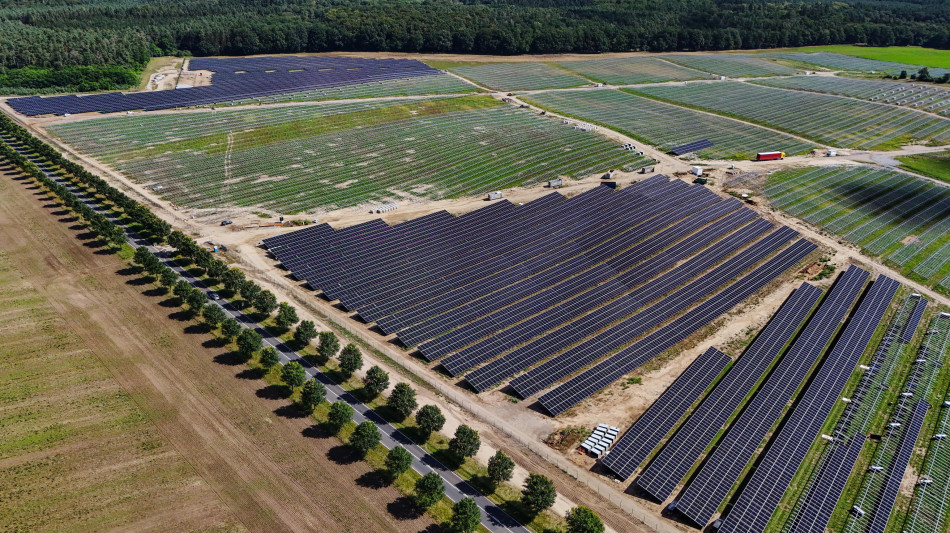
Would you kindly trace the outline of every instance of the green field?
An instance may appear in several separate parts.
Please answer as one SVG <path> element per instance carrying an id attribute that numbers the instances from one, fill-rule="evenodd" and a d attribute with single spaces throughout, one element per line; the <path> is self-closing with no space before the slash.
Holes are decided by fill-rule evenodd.
<path id="1" fill-rule="evenodd" d="M 861 166 L 845 167 L 815 167 L 778 172 L 771 175 L 766 184 L 765 192 L 774 206 L 860 246 L 868 255 L 880 257 L 909 277 L 926 283 L 944 292 L 950 292 L 950 189 L 901 173 Z"/>
<path id="2" fill-rule="evenodd" d="M 51 127 L 50 132 L 138 181 L 156 189 L 158 193 L 178 205 L 199 208 L 226 206 L 260 207 L 282 213 L 311 212 L 375 202 L 454 197 L 536 183 L 561 176 L 581 177 L 615 168 L 639 168 L 649 161 L 598 134 L 576 130 L 557 121 L 485 96 L 474 96 L 428 100 L 361 102 L 194 113 L 130 116 L 88 120 Z"/>
<path id="3" fill-rule="evenodd" d="M 718 113 L 781 130 L 833 146 L 878 150 L 894 149 L 911 142 L 950 143 L 950 121 L 910 109 L 811 92 L 776 89 L 754 84 L 737 82 L 701 83 L 680 86 L 651 86 L 638 89 L 636 93 L 665 101 Z"/>
<path id="4" fill-rule="evenodd" d="M 623 91 L 601 89 L 588 91 L 556 91 L 534 94 L 524 100 L 560 113 L 607 126 L 647 143 L 666 149 L 702 139 L 708 139 L 715 143 L 712 147 L 699 151 L 697 155 L 707 158 L 740 159 L 751 159 L 758 151 L 782 150 L 790 154 L 806 153 L 812 149 L 812 145 L 786 135 L 721 117 L 684 108 L 633 95 Z"/>
<path id="5" fill-rule="evenodd" d="M 896 157 L 901 163 L 901 168 L 942 181 L 950 183 L 950 151 L 943 152 Z"/>

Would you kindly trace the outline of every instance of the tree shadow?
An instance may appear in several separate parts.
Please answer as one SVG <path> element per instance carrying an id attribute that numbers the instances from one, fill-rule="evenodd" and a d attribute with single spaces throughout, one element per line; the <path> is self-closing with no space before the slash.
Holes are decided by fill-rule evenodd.
<path id="1" fill-rule="evenodd" d="M 393 481 L 391 475 L 386 470 L 374 470 L 365 473 L 356 479 L 357 485 L 375 490 L 381 489 L 390 485 Z"/>
<path id="2" fill-rule="evenodd" d="M 260 380 L 266 375 L 267 371 L 262 368 L 247 368 L 236 374 L 236 378 L 247 380 Z"/>
<path id="3" fill-rule="evenodd" d="M 283 418 L 292 419 L 300 419 L 309 416 L 301 410 L 296 404 L 290 403 L 277 408 L 273 411 L 275 415 Z"/>
<path id="4" fill-rule="evenodd" d="M 246 363 L 247 358 L 236 351 L 228 351 L 219 354 L 213 358 L 216 363 L 227 366 L 237 366 Z"/>
<path id="5" fill-rule="evenodd" d="M 158 305 L 162 307 L 169 308 L 180 308 L 183 303 L 180 297 L 174 296 L 161 301 Z"/>
<path id="6" fill-rule="evenodd" d="M 304 437 L 316 439 L 327 439 L 333 437 L 335 434 L 329 424 L 325 423 L 316 424 L 303 429 L 301 433 Z"/>
<path id="7" fill-rule="evenodd" d="M 228 342 L 223 338 L 218 338 L 214 338 L 208 339 L 202 342 L 202 346 L 206 348 L 223 348 L 227 346 Z"/>
<path id="8" fill-rule="evenodd" d="M 181 310 L 170 313 L 168 316 L 168 318 L 181 322 L 189 321 L 194 317 L 193 313 L 189 310 Z"/>
<path id="9" fill-rule="evenodd" d="M 436 459 L 449 468 L 453 470 L 456 470 L 462 466 L 464 459 L 460 459 L 446 447 L 435 451 L 432 454 Z"/>
<path id="10" fill-rule="evenodd" d="M 95 239 L 99 236 L 95 232 L 91 231 L 86 231 L 81 233 L 77 233 L 75 236 L 78 240 L 85 241 Z"/>
<path id="11" fill-rule="evenodd" d="M 290 328 L 277 326 L 278 325 L 270 325 L 266 326 L 266 330 L 275 336 L 280 337 L 290 331 Z"/>
<path id="12" fill-rule="evenodd" d="M 327 453 L 327 458 L 340 465 L 348 465 L 359 461 L 362 459 L 359 453 L 351 447 L 346 445 L 338 445 L 330 449 Z"/>
<path id="13" fill-rule="evenodd" d="M 169 291 L 166 287 L 156 287 L 142 291 L 142 294 L 148 297 L 158 297 L 168 295 Z"/>
<path id="14" fill-rule="evenodd" d="M 211 332 L 208 325 L 202 322 L 203 323 L 192 324 L 188 325 L 183 331 L 187 334 L 206 334 Z"/>
<path id="15" fill-rule="evenodd" d="M 112 255 L 116 254 L 119 250 L 111 246 L 105 246 L 97 249 L 93 252 L 96 255 Z"/>
<path id="16" fill-rule="evenodd" d="M 320 367 L 326 365 L 329 359 L 321 356 L 317 354 L 307 354 L 302 357 L 312 365 L 316 367 Z"/>
<path id="17" fill-rule="evenodd" d="M 287 385 L 281 384 L 271 384 L 259 389 L 256 394 L 259 398 L 273 400 L 282 400 L 290 397 L 293 391 Z"/>
<path id="18" fill-rule="evenodd" d="M 149 285 L 154 283 L 155 279 L 150 276 L 141 276 L 130 279 L 125 282 L 127 285 L 136 286 L 140 286 Z"/>
<path id="19" fill-rule="evenodd" d="M 411 497 L 406 496 L 402 496 L 387 504 L 387 510 L 396 520 L 414 520 L 420 518 L 424 513 L 415 503 Z M 437 531 L 443 531 L 440 527 Z"/>

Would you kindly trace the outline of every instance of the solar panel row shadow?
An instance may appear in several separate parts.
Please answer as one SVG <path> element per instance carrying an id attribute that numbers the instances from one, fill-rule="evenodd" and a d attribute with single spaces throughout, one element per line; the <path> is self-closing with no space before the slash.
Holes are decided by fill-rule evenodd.
<path id="1" fill-rule="evenodd" d="M 704 401 L 691 415 L 638 479 L 637 484 L 649 494 L 660 501 L 666 500 L 726 423 L 781 352 L 787 346 L 822 296 L 821 290 L 804 282 L 786 301 Z"/>
<path id="2" fill-rule="evenodd" d="M 622 478 L 628 477 L 647 457 L 650 453 L 662 440 L 728 364 L 731 358 L 711 346 L 707 351 L 700 355 L 654 403 L 637 419 L 618 441 L 601 463 Z"/>
<path id="3" fill-rule="evenodd" d="M 761 461 L 740 493 L 735 504 L 723 521 L 720 530 L 725 533 L 756 532 L 764 531 L 771 517 L 827 418 L 884 316 L 900 285 L 894 280 L 882 275 L 874 282 L 852 318 L 847 324 L 841 336 L 832 348 L 777 435 L 773 437 Z"/>
<path id="4" fill-rule="evenodd" d="M 687 485 L 677 502 L 677 510 L 696 524 L 704 527 L 716 512 L 767 435 L 778 420 L 784 409 L 821 355 L 860 294 L 869 276 L 867 272 L 853 266 L 840 276 L 805 327 L 716 447 L 706 462 Z"/>
<path id="5" fill-rule="evenodd" d="M 540 397 L 539 402 L 553 415 L 559 414 L 684 340 L 772 281 L 782 273 L 795 265 L 815 249 L 816 245 L 801 239 L 738 281 L 670 323 L 594 366 Z"/>

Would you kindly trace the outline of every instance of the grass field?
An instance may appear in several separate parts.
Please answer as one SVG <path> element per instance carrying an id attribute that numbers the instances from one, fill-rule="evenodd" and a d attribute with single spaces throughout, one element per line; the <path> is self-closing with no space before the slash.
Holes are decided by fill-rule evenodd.
<path id="1" fill-rule="evenodd" d="M 216 112 L 215 116 L 190 114 L 107 118 L 50 127 L 50 131 L 86 154 L 96 157 L 149 187 L 161 184 L 160 194 L 179 205 L 200 208 L 234 205 L 265 208 L 284 213 L 325 210 L 374 202 L 462 196 L 545 181 L 561 176 L 580 177 L 614 168 L 638 168 L 648 161 L 598 134 L 575 130 L 557 121 L 500 102 L 485 95 L 404 102 L 366 102 Z"/>
<path id="2" fill-rule="evenodd" d="M 773 205 L 810 223 L 828 230 L 861 247 L 868 255 L 880 257 L 909 277 L 926 283 L 942 291 L 950 291 L 950 204 L 950 189 L 901 173 L 860 166 L 847 167 L 815 167 L 778 172 L 769 176 L 765 191 Z"/>
<path id="3" fill-rule="evenodd" d="M 950 143 L 950 120 L 939 118 L 910 109 L 810 92 L 777 89 L 747 83 L 727 82 L 728 83 L 694 84 L 686 86 L 654 86 L 637 89 L 637 93 L 662 100 L 723 114 L 781 130 L 833 146 L 880 150 L 894 149 L 911 142 Z"/>
<path id="4" fill-rule="evenodd" d="M 896 157 L 901 163 L 901 168 L 942 181 L 950 183 L 950 152 L 944 150 L 944 152 L 903 156 Z"/>

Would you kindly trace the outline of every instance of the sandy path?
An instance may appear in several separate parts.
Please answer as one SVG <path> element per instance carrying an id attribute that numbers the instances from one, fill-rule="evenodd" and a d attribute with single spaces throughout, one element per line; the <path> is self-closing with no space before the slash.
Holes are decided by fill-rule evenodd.
<path id="1" fill-rule="evenodd" d="M 272 398 L 259 380 L 240 379 L 244 367 L 233 366 L 228 355 L 197 328 L 174 320 L 178 310 L 157 305 L 163 297 L 142 295 L 153 294 L 152 286 L 140 286 L 136 278 L 119 276 L 126 265 L 112 255 L 96 255 L 68 229 L 19 181 L 0 197 L 0 246 L 10 253 L 25 276 L 65 315 L 72 317 L 73 327 L 112 370 L 118 382 L 134 397 L 167 439 L 209 485 L 223 505 L 251 531 L 418 531 L 431 525 L 428 519 L 407 515 L 400 494 L 393 487 L 369 488 L 357 483 L 369 472 L 366 463 L 354 461 L 337 440 L 316 436 L 307 420 L 285 410 L 286 400 Z"/>

